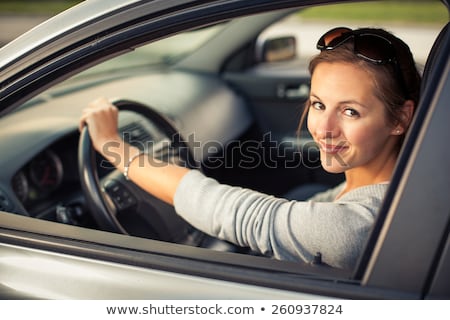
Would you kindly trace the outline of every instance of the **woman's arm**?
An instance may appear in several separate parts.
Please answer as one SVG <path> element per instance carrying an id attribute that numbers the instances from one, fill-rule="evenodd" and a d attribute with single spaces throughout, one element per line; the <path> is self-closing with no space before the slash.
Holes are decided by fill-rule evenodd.
<path id="1" fill-rule="evenodd" d="M 181 181 L 175 195 L 175 208 L 178 214 L 195 227 L 211 235 L 281 260 L 311 262 L 319 251 L 325 264 L 340 268 L 349 269 L 354 267 L 362 251 L 387 188 L 386 184 L 366 186 L 350 192 L 335 202 L 293 201 L 275 197 L 244 188 L 225 185 L 205 176 L 196 170 L 192 170 Z"/>

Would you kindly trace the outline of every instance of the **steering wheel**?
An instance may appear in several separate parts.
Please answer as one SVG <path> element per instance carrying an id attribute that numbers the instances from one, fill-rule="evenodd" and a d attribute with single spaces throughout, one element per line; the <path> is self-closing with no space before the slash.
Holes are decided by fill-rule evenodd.
<path id="1" fill-rule="evenodd" d="M 135 235 L 158 240 L 173 242 L 180 242 L 189 235 L 192 230 L 191 226 L 176 214 L 173 207 L 155 198 L 130 181 L 125 179 L 122 173 L 115 169 L 100 180 L 98 174 L 98 163 L 97 156 L 88 131 L 86 127 L 82 130 L 79 142 L 78 155 L 79 176 L 86 203 L 96 222 L 102 230 L 125 234 Z M 187 164 L 194 164 L 192 155 L 188 146 L 181 137 L 179 133 L 167 118 L 151 108 L 141 103 L 125 100 L 120 100 L 112 103 L 121 111 L 133 111 L 143 116 L 171 141 L 168 152 L 172 151 L 171 155 L 176 157 Z"/>

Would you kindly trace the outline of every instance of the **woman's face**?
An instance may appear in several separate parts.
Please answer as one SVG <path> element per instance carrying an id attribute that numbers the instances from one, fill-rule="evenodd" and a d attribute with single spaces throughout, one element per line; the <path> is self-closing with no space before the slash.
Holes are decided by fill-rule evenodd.
<path id="1" fill-rule="evenodd" d="M 378 166 L 392 156 L 396 140 L 399 132 L 389 125 L 384 105 L 373 94 L 374 84 L 370 75 L 359 67 L 346 63 L 332 63 L 322 62 L 315 68 L 311 81 L 310 106 L 308 116 L 308 129 L 320 149 L 321 163 L 325 170 L 334 173 L 340 173 L 350 169 L 362 167 Z"/>

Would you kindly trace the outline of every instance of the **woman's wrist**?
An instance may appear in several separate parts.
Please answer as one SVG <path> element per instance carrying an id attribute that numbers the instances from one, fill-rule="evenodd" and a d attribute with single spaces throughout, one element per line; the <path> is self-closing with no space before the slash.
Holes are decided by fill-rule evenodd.
<path id="1" fill-rule="evenodd" d="M 126 162 L 124 163 L 123 174 L 126 180 L 130 180 L 129 175 L 130 166 L 142 156 L 146 154 L 144 153 L 146 152 L 139 150 L 137 152 L 131 155 L 130 156 L 128 160 L 125 159 Z"/>

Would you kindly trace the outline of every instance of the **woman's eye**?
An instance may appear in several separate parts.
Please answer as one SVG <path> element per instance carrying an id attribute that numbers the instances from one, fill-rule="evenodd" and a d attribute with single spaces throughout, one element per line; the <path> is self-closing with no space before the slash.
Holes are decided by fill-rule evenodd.
<path id="1" fill-rule="evenodd" d="M 359 115 L 359 114 L 356 110 L 349 108 L 348 108 L 344 110 L 344 114 L 347 116 L 352 117 L 358 117 Z"/>
<path id="2" fill-rule="evenodd" d="M 311 102 L 311 107 L 317 110 L 323 110 L 325 108 L 323 104 L 321 102 L 317 102 L 317 101 L 315 102 Z"/>

